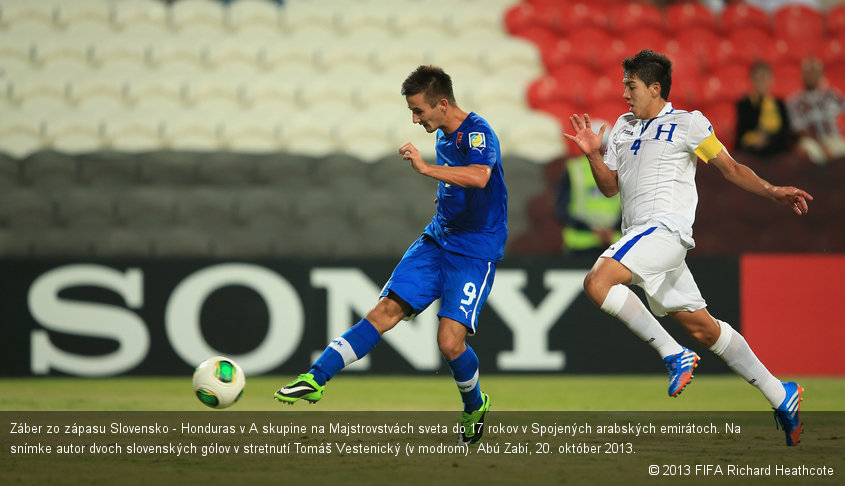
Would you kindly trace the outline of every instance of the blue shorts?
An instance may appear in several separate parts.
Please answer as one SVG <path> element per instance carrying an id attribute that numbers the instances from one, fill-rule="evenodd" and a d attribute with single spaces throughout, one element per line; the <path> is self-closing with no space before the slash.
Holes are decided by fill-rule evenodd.
<path id="1" fill-rule="evenodd" d="M 428 236 L 423 235 L 411 245 L 393 272 L 389 280 L 382 290 L 381 296 L 386 296 L 391 291 L 412 307 L 414 315 L 418 314 L 439 298 L 441 306 L 438 316 L 452 319 L 466 326 L 470 334 L 475 334 L 478 317 L 489 295 L 493 282 L 496 267 L 496 263 L 445 251 Z"/>

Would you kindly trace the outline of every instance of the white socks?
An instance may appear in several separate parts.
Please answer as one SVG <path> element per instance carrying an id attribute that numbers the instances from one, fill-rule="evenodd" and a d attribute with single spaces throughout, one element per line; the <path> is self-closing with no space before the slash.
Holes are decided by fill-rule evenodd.
<path id="1" fill-rule="evenodd" d="M 729 367 L 753 385 L 759 388 L 775 409 L 785 399 L 786 393 L 782 383 L 776 377 L 771 374 L 753 352 L 743 337 L 725 322 L 717 320 L 721 330 L 720 336 L 710 349 L 727 363 Z"/>
<path id="2" fill-rule="evenodd" d="M 658 352 L 661 358 L 682 352 L 682 348 L 661 325 L 636 295 L 626 286 L 622 284 L 612 286 L 600 308 L 625 323 L 635 334 L 648 343 Z"/>

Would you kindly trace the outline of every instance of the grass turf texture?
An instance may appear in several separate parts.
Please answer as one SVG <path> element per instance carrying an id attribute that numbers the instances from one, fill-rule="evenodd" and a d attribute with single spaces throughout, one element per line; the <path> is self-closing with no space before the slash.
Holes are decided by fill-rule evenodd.
<path id="1" fill-rule="evenodd" d="M 491 396 L 494 411 L 752 411 L 769 410 L 769 405 L 757 389 L 734 375 L 703 375 L 697 376 L 678 398 L 668 398 L 666 391 L 668 379 L 661 375 L 590 376 L 528 375 L 482 375 L 480 382 L 483 390 Z M 62 378 L 0 379 L 0 410 L 179 411 L 197 411 L 208 410 L 193 395 L 190 377 L 123 377 L 102 379 Z M 229 410 L 246 411 L 404 411 L 450 411 L 460 409 L 459 396 L 451 376 L 384 376 L 341 374 L 328 384 L 324 398 L 314 407 L 301 402 L 290 408 L 272 399 L 274 391 L 293 379 L 287 376 L 248 377 L 243 398 Z M 799 382 L 805 389 L 802 411 L 845 411 L 845 378 L 783 377 Z"/>
<path id="2" fill-rule="evenodd" d="M 708 423 L 708 414 L 696 411 L 759 411 L 742 415 L 743 433 L 711 436 L 673 435 L 635 438 L 620 436 L 539 437 L 487 432 L 481 443 L 499 445 L 499 452 L 483 454 L 474 445 L 468 458 L 456 453 L 399 455 L 333 454 L 197 455 L 175 455 L 9 454 L 9 443 L 39 442 L 68 443 L 115 442 L 116 436 L 14 436 L 7 433 L 15 410 L 69 410 L 70 421 L 86 422 L 84 411 L 175 411 L 168 416 L 195 423 L 249 419 L 249 411 L 282 423 L 334 420 L 392 420 L 392 415 L 348 411 L 398 411 L 394 419 L 400 423 L 416 415 L 401 411 L 430 410 L 457 422 L 458 395 L 450 376 L 372 376 L 345 374 L 331 382 L 323 399 L 314 407 L 300 402 L 291 407 L 274 401 L 271 394 L 291 377 L 248 377 L 243 399 L 227 411 L 210 411 L 193 396 L 189 377 L 126 377 L 111 379 L 40 378 L 0 380 L 0 408 L 5 431 L 0 436 L 0 484 L 88 484 L 254 484 L 269 483 L 350 484 L 592 484 L 720 484 L 841 484 L 845 468 L 845 379 L 797 377 L 806 390 L 802 410 L 809 425 L 799 447 L 786 448 L 782 432 L 776 430 L 766 401 L 756 389 L 733 375 L 698 376 L 679 398 L 667 397 L 665 376 L 590 376 L 512 375 L 482 376 L 481 384 L 494 402 L 487 423 L 529 423 L 543 416 L 542 421 L 645 422 L 685 423 L 690 416 L 695 423 Z M 261 443 L 295 442 L 318 447 L 328 442 L 371 445 L 388 441 L 414 444 L 454 443 L 453 434 L 400 436 L 329 436 L 309 432 L 285 437 L 236 437 L 225 434 L 178 434 L 162 437 L 121 437 L 122 442 L 228 444 L 245 440 Z M 824 465 L 836 468 L 834 477 L 695 475 L 695 464 L 767 466 L 776 465 L 817 467 Z M 504 454 L 506 443 L 525 443 L 533 453 L 540 441 L 550 443 L 553 450 L 564 443 L 633 442 L 634 454 Z M 689 475 L 651 477 L 646 470 L 651 465 L 691 466 Z M 595 415 L 550 414 L 539 411 L 587 411 Z M 717 412 L 712 420 L 722 429 L 725 422 Z M 124 421 L 145 423 L 136 414 Z M 623 412 L 609 415 L 597 411 Z"/>

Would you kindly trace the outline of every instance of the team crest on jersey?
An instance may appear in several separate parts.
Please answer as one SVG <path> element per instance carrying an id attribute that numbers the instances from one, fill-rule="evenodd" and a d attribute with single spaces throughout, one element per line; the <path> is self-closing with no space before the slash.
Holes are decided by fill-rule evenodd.
<path id="1" fill-rule="evenodd" d="M 486 146 L 486 139 L 484 133 L 478 132 L 470 132 L 469 135 L 470 148 L 482 151 Z"/>
<path id="2" fill-rule="evenodd" d="M 461 142 L 462 142 L 463 134 L 462 132 L 458 132 L 457 134 L 456 141 L 456 147 L 460 148 Z"/>

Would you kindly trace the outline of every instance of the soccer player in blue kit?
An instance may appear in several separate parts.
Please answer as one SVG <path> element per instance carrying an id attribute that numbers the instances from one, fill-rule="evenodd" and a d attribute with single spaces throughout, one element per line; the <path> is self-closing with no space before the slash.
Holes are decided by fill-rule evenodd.
<path id="1" fill-rule="evenodd" d="M 399 153 L 417 173 L 438 180 L 436 214 L 418 239 L 410 246 L 387 282 L 375 307 L 361 320 L 341 336 L 333 340 L 307 373 L 302 374 L 275 393 L 275 399 L 291 404 L 301 399 L 314 403 L 322 398 L 326 382 L 343 368 L 363 357 L 377 344 L 382 335 L 400 322 L 421 312 L 437 299 L 441 301 L 437 339 L 439 348 L 450 368 L 464 404 L 461 420 L 464 430 L 459 439 L 460 443 L 475 444 L 483 435 L 485 415 L 490 407 L 490 398 L 479 389 L 479 358 L 466 342 L 466 335 L 476 333 L 479 315 L 492 287 L 497 262 L 502 259 L 507 235 L 507 197 L 498 138 L 486 121 L 474 113 L 468 113 L 456 106 L 451 79 L 441 68 L 421 65 L 407 77 L 401 88 L 414 122 L 436 136 L 436 165 L 427 163 L 413 144 L 408 143 L 399 148 Z"/>

